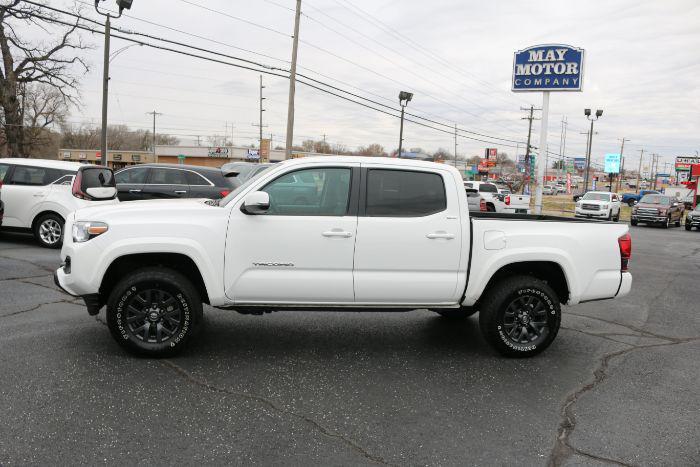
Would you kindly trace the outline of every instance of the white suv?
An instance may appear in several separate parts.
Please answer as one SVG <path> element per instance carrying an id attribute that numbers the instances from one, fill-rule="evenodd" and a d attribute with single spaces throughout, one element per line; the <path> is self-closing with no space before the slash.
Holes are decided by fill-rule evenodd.
<path id="1" fill-rule="evenodd" d="M 617 193 L 592 191 L 588 191 L 576 202 L 575 209 L 575 217 L 599 218 L 608 220 L 619 221 L 621 208 L 621 200 Z"/>
<path id="2" fill-rule="evenodd" d="M 40 245 L 49 248 L 59 248 L 62 243 L 65 220 L 70 212 L 83 207 L 117 203 L 114 176 L 111 169 L 100 166 L 52 160 L 13 158 L 0 159 L 0 196 L 4 206 L 3 230 L 31 231 Z"/>

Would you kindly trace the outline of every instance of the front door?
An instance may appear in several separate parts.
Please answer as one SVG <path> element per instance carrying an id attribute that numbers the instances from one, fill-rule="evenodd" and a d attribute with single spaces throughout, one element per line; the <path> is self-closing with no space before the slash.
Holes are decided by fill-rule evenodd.
<path id="1" fill-rule="evenodd" d="M 429 304 L 456 303 L 462 291 L 457 290 L 463 236 L 468 236 L 468 232 L 462 232 L 458 199 L 453 176 L 449 171 L 431 171 L 395 169 L 369 166 L 361 190 L 367 196 L 359 211 L 354 272 L 355 294 L 357 303 L 379 304 L 383 303 L 420 305 Z"/>
<path id="2" fill-rule="evenodd" d="M 312 168 L 297 169 L 273 178 L 260 180 L 257 190 L 267 192 L 270 197 L 270 207 L 265 215 L 249 215 L 240 210 L 241 200 L 232 209 L 227 233 L 225 265 L 225 279 L 226 295 L 237 303 L 286 303 L 297 304 L 352 303 L 354 299 L 352 268 L 357 220 L 356 209 L 351 208 L 351 189 L 353 179 L 357 182 L 359 164 L 349 163 L 325 167 L 316 165 Z M 356 200 L 356 192 L 352 199 Z"/>

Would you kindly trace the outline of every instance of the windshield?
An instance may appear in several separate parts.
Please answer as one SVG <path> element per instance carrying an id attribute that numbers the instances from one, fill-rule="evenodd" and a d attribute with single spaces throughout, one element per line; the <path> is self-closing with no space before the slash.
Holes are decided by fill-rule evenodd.
<path id="1" fill-rule="evenodd" d="M 608 193 L 597 193 L 589 192 L 584 195 L 582 199 L 585 200 L 605 201 L 609 201 L 610 199 L 610 194 Z"/>
<path id="2" fill-rule="evenodd" d="M 260 177 L 276 166 L 272 165 L 271 166 L 261 171 L 253 176 L 244 183 L 232 191 L 225 197 L 219 200 L 218 206 L 224 206 L 234 198 L 240 193 L 246 189 Z"/>
<path id="3" fill-rule="evenodd" d="M 639 203 L 659 204 L 664 205 L 671 205 L 671 200 L 668 196 L 654 195 L 644 195 Z"/>

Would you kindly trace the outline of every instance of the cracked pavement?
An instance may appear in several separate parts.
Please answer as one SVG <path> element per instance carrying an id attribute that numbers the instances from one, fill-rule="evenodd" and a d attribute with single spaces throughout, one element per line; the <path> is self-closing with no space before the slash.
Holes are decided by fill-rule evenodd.
<path id="1" fill-rule="evenodd" d="M 480 337 L 476 317 L 461 322 L 447 321 L 425 310 L 408 313 L 317 313 L 283 312 L 253 317 L 206 307 L 204 332 L 183 355 L 165 361 L 129 357 L 113 342 L 104 324 L 104 312 L 91 318 L 80 301 L 56 291 L 50 274 L 58 264 L 58 251 L 41 249 L 27 236 L 0 233 L 0 464 L 184 464 L 425 465 L 697 465 L 700 461 L 700 357 L 700 307 L 697 288 L 700 275 L 700 232 L 633 227 L 633 293 L 621 300 L 594 302 L 564 309 L 563 327 L 553 346 L 535 359 L 509 360 L 494 355 Z"/>

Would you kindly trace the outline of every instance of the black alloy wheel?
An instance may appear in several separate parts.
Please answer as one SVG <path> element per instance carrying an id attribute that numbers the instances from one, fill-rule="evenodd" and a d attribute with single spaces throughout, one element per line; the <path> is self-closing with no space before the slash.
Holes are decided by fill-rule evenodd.
<path id="1" fill-rule="evenodd" d="M 504 314 L 503 327 L 505 330 L 505 334 L 514 344 L 525 345 L 529 345 L 538 344 L 546 339 L 549 332 L 549 326 L 547 318 L 548 308 L 545 303 L 539 296 L 533 294 L 531 295 L 523 295 L 514 300 L 508 305 Z"/>
<path id="2" fill-rule="evenodd" d="M 181 331 L 184 318 L 182 307 L 176 298 L 167 291 L 156 289 L 146 289 L 130 297 L 125 304 L 125 310 L 127 329 L 132 336 L 144 342 L 160 344 L 166 342 Z"/>

